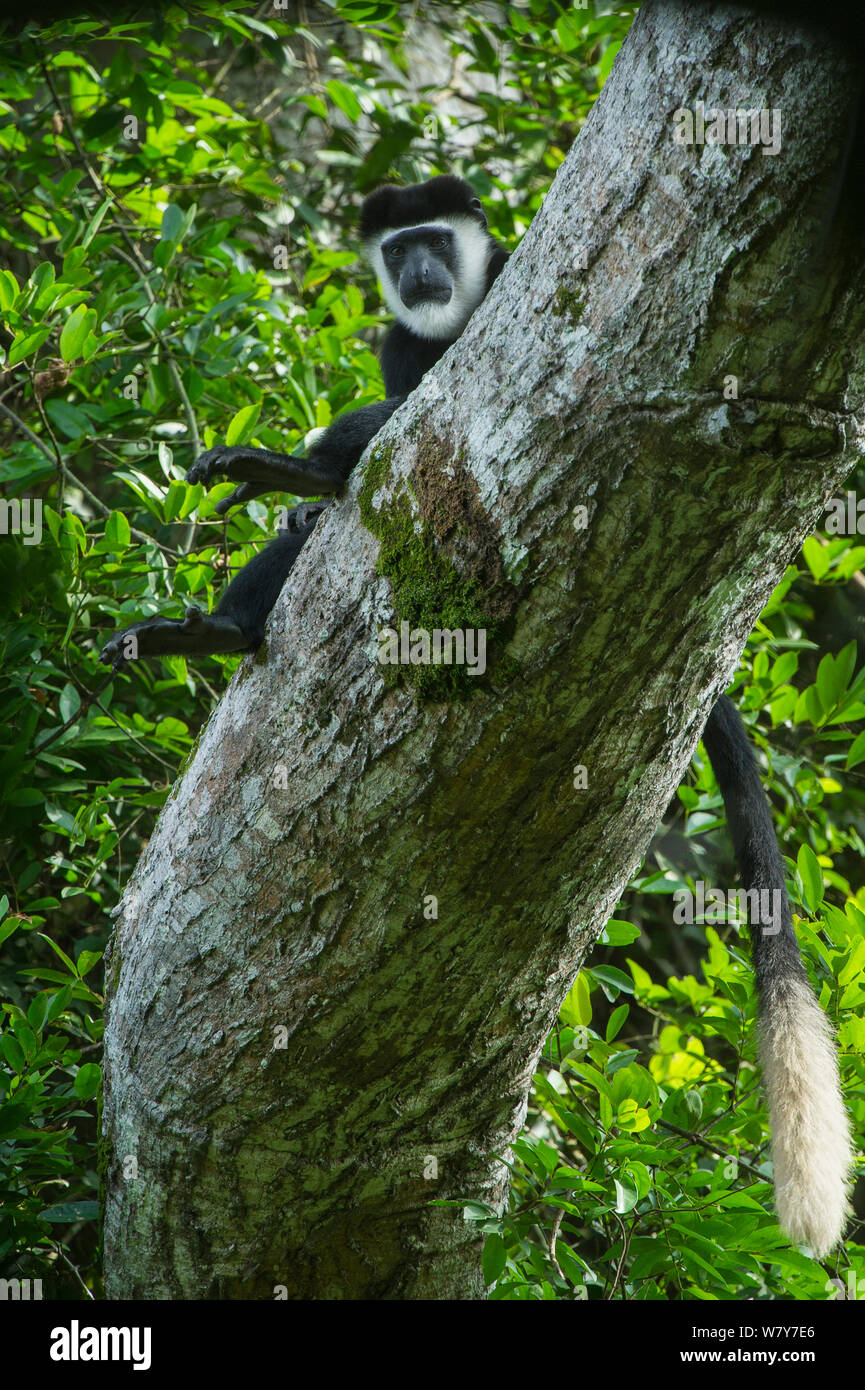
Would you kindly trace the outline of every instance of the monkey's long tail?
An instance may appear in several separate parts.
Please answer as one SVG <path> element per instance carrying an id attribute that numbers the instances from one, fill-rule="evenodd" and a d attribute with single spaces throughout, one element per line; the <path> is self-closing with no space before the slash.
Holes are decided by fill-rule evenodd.
<path id="1" fill-rule="evenodd" d="M 776 1203 L 780 1223 L 795 1242 L 807 1244 L 818 1259 L 826 1256 L 842 1236 L 848 1208 L 847 1194 L 852 1160 L 849 1121 L 841 1094 L 837 1056 L 831 1027 L 811 988 L 795 937 L 782 860 L 759 770 L 738 712 L 728 697 L 721 697 L 711 713 L 702 738 L 722 793 L 744 888 L 762 890 L 774 916 L 766 929 L 766 912 L 750 928 L 758 994 L 760 1056 L 770 1115 Z"/>

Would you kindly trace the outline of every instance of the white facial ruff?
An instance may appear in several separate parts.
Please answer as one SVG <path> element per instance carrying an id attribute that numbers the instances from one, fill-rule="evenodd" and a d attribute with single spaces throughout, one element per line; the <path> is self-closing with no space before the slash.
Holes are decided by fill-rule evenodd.
<path id="1" fill-rule="evenodd" d="M 365 242 L 364 252 L 377 274 L 387 304 L 397 321 L 419 337 L 430 339 L 457 338 L 484 297 L 486 288 L 486 273 L 492 246 L 487 233 L 474 218 L 461 214 L 447 214 L 417 225 L 450 229 L 455 233 L 457 265 L 454 293 L 447 304 L 420 304 L 410 309 L 403 303 L 386 267 L 381 247 L 383 242 L 398 232 L 414 230 L 410 227 L 390 227 Z"/>

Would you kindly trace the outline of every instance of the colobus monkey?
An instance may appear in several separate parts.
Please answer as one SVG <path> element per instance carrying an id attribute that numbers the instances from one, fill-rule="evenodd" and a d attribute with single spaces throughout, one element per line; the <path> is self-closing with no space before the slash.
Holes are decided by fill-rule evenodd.
<path id="1" fill-rule="evenodd" d="M 383 345 L 381 363 L 387 399 L 338 417 L 303 459 L 249 446 L 217 446 L 202 454 L 187 472 L 187 481 L 208 484 L 224 475 L 239 486 L 216 506 L 219 513 L 267 492 L 284 491 L 303 498 L 338 493 L 373 437 L 463 330 L 507 260 L 508 252 L 489 234 L 486 217 L 471 185 L 447 174 L 407 187 L 385 186 L 370 194 L 363 203 L 359 228 L 365 253 L 378 273 L 387 302 L 397 318 Z M 280 534 L 233 579 L 212 615 L 188 606 L 183 621 L 158 617 L 136 623 L 115 635 L 101 651 L 101 660 L 117 668 L 131 657 L 178 653 L 196 655 L 253 650 L 264 640 L 264 624 L 325 503 L 294 508 Z"/>
<path id="2" fill-rule="evenodd" d="M 751 923 L 752 948 L 758 989 L 762 1061 L 772 1123 L 777 1207 L 781 1222 L 793 1238 L 806 1243 L 821 1257 L 840 1239 L 845 1218 L 850 1139 L 830 1027 L 811 990 L 793 929 L 783 866 L 767 801 L 743 725 L 733 704 L 722 696 L 709 718 L 703 738 L 723 795 L 745 890 L 775 890 L 781 910 L 771 923 Z M 384 186 L 364 200 L 360 235 L 396 320 L 383 345 L 382 366 L 387 399 L 340 417 L 303 459 L 247 446 L 212 448 L 188 470 L 188 481 L 209 483 L 222 474 L 238 484 L 219 511 L 275 489 L 306 497 L 338 492 L 375 434 L 460 334 L 505 264 L 508 253 L 492 237 L 474 190 L 460 178 L 441 176 L 411 187 Z M 203 654 L 254 649 L 263 639 L 265 621 L 324 503 L 294 509 L 289 527 L 236 576 L 212 616 L 190 606 L 183 621 L 157 618 L 141 622 L 116 635 L 103 650 L 101 659 L 118 667 L 131 655 Z"/>

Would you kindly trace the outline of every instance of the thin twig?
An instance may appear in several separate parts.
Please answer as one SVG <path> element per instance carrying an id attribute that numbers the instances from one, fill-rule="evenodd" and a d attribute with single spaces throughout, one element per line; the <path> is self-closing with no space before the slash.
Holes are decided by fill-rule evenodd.
<path id="1" fill-rule="evenodd" d="M 53 1245 L 56 1254 L 62 1258 L 72 1271 L 88 1299 L 94 1302 L 94 1294 L 86 1285 L 78 1269 L 68 1256 L 59 1243 Z"/>
<path id="2" fill-rule="evenodd" d="M 558 1262 L 556 1255 L 556 1245 L 560 1228 L 564 1217 L 564 1208 L 559 1208 L 556 1214 L 549 1242 L 549 1252 L 551 1261 L 560 1278 L 566 1282 L 564 1274 Z"/>

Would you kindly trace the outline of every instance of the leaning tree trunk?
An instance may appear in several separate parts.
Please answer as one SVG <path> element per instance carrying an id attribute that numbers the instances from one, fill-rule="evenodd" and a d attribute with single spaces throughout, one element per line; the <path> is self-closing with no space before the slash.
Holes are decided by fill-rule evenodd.
<path id="1" fill-rule="evenodd" d="M 114 1297 L 257 1298 L 469 1298 L 483 1295 L 477 1235 L 438 1197 L 504 1201 L 507 1177 L 499 1158 L 522 1125 L 530 1077 L 563 995 L 649 841 L 762 604 L 862 446 L 862 268 L 837 245 L 814 260 L 815 210 L 826 203 L 852 97 L 846 58 L 739 12 L 649 2 L 637 19 L 600 98 L 519 250 L 461 339 L 376 440 L 366 467 L 320 524 L 273 613 L 266 648 L 239 669 L 165 809 L 122 902 L 110 967 L 104 1114 L 106 1291 Z M 489 671 L 439 686 L 434 668 L 402 667 L 409 680 L 394 686 L 376 659 L 380 627 L 486 627 Z M 673 112 L 697 102 L 783 111 L 781 152 L 675 144 Z"/>

